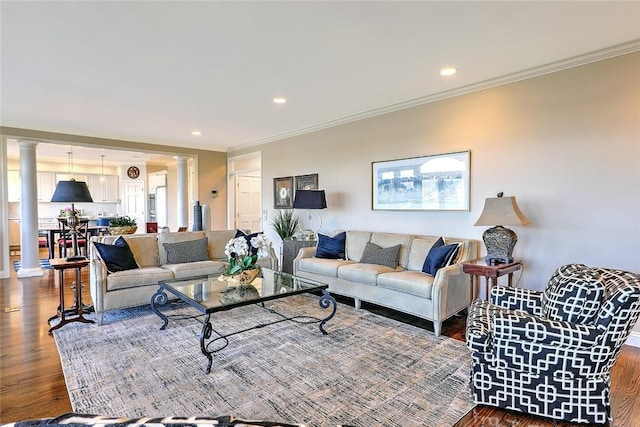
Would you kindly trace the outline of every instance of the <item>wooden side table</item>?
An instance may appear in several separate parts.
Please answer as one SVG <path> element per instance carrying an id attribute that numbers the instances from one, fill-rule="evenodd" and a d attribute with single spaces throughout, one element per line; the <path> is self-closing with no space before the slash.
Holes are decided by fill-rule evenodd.
<path id="1" fill-rule="evenodd" d="M 95 323 L 94 321 L 83 317 L 84 309 L 82 301 L 82 293 L 81 272 L 82 268 L 86 267 L 90 262 L 88 259 L 72 261 L 68 261 L 63 258 L 54 258 L 49 260 L 53 269 L 59 272 L 60 304 L 58 308 L 57 314 L 48 319 L 48 323 L 57 318 L 60 318 L 60 322 L 48 330 L 49 334 L 68 323 L 72 322 Z M 64 280 L 64 271 L 68 269 L 75 269 L 75 301 L 73 306 L 69 309 L 65 309 L 64 292 L 65 285 Z"/>
<path id="2" fill-rule="evenodd" d="M 492 286 L 496 286 L 498 282 L 498 278 L 508 274 L 508 286 L 513 287 L 513 273 L 522 269 L 522 262 L 519 260 L 514 260 L 512 263 L 491 265 L 486 263 L 485 258 L 479 258 L 462 263 L 463 271 L 471 276 L 471 302 L 475 297 L 475 290 L 479 287 L 480 281 L 479 276 L 485 277 L 485 292 L 487 299 Z"/>

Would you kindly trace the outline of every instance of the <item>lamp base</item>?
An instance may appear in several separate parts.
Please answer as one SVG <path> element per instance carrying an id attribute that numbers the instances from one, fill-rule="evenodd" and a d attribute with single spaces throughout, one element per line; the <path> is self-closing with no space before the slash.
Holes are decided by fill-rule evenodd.
<path id="1" fill-rule="evenodd" d="M 509 229 L 502 226 L 496 226 L 486 230 L 483 234 L 483 240 L 487 250 L 487 254 L 485 258 L 486 263 L 490 265 L 503 264 L 511 263 L 515 260 L 512 255 L 517 239 L 516 233 Z"/>

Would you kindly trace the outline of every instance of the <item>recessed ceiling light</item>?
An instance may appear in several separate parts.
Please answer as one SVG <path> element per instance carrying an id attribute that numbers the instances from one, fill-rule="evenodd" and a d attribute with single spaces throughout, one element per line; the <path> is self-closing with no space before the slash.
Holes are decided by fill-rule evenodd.
<path id="1" fill-rule="evenodd" d="M 453 75 L 457 73 L 457 69 L 453 67 L 449 67 L 441 69 L 440 74 L 440 75 L 445 76 L 449 76 Z"/>
<path id="2" fill-rule="evenodd" d="M 285 98 L 281 97 L 277 97 L 273 99 L 273 102 L 277 104 L 283 104 L 287 102 L 287 100 Z"/>
<path id="3" fill-rule="evenodd" d="M 194 136 L 201 136 L 202 134 L 202 132 L 197 130 L 195 130 L 190 133 Z"/>

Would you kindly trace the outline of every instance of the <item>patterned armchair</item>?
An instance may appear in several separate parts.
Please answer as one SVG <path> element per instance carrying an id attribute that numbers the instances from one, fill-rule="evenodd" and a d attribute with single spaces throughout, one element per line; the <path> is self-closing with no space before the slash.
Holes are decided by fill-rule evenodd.
<path id="1" fill-rule="evenodd" d="M 491 302 L 475 299 L 468 313 L 466 336 L 468 348 L 472 350 L 471 392 L 474 402 L 566 421 L 586 423 L 605 423 L 610 416 L 610 378 L 611 369 L 640 314 L 640 274 L 601 268 L 591 268 L 581 264 L 571 264 L 560 267 L 552 276 L 544 292 L 498 286 L 491 290 Z"/>

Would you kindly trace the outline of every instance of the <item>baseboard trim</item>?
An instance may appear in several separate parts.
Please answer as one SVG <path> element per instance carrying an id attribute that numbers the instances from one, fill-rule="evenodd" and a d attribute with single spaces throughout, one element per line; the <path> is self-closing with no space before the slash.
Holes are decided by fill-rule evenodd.
<path id="1" fill-rule="evenodd" d="M 640 332 L 638 331 L 632 331 L 625 344 L 636 347 L 640 347 Z"/>

